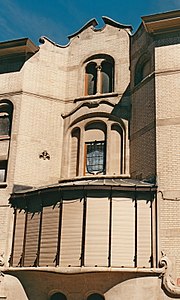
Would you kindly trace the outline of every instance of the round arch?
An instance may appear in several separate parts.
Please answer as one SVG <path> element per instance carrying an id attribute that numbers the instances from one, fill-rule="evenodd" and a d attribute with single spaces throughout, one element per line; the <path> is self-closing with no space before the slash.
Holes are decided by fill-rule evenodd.
<path id="1" fill-rule="evenodd" d="M 53 293 L 50 297 L 49 300 L 67 300 L 67 298 L 63 293 L 59 292 L 57 292 Z"/>

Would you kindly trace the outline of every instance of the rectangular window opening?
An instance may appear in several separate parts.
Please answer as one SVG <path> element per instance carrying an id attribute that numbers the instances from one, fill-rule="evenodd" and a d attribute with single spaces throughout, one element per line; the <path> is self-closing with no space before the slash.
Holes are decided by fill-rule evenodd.
<path id="1" fill-rule="evenodd" d="M 92 142 L 87 142 L 86 145 L 86 173 L 93 174 L 98 174 L 100 173 L 105 174 L 105 142 L 103 141 L 96 141 Z"/>

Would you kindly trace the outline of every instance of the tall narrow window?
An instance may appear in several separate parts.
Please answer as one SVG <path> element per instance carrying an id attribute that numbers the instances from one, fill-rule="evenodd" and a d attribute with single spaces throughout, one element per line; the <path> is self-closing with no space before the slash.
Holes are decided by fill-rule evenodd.
<path id="1" fill-rule="evenodd" d="M 70 175 L 71 177 L 78 176 L 79 174 L 79 160 L 80 142 L 80 129 L 78 128 L 74 128 L 71 134 L 71 160 Z"/>
<path id="2" fill-rule="evenodd" d="M 104 173 L 105 171 L 105 142 L 103 141 L 93 141 L 95 142 L 90 142 L 86 143 L 86 154 L 87 152 L 86 159 L 86 172 L 92 174 Z"/>
<path id="3" fill-rule="evenodd" d="M 90 63 L 86 66 L 86 70 L 85 87 L 85 91 L 86 95 L 92 95 L 96 94 L 97 90 L 97 72 L 96 63 L 92 62 Z"/>
<path id="4" fill-rule="evenodd" d="M 150 74 L 151 70 L 151 61 L 150 54 L 148 53 L 146 53 L 140 57 L 136 65 L 135 70 L 134 84 L 136 85 L 142 81 L 146 76 Z"/>
<path id="5" fill-rule="evenodd" d="M 0 102 L 0 137 L 3 136 L 10 136 L 11 127 L 12 113 L 12 104 L 5 101 L 4 102 Z"/>
<path id="6" fill-rule="evenodd" d="M 1 100 L 0 103 L 0 182 L 4 182 L 6 181 L 7 169 L 8 160 L 9 150 L 10 141 L 11 129 L 12 117 L 13 107 L 12 103 L 8 100 Z M 1 145 L 2 143 L 2 147 Z"/>
<path id="7" fill-rule="evenodd" d="M 112 63 L 111 63 L 107 61 L 103 61 L 101 65 L 102 66 L 101 73 L 102 79 L 102 83 L 101 87 L 102 89 L 102 93 L 108 93 L 113 91 L 113 67 Z"/>
<path id="8" fill-rule="evenodd" d="M 100 121 L 95 121 L 97 122 L 93 122 L 86 125 L 85 130 L 84 136 L 85 148 L 84 156 L 85 160 L 84 169 L 84 174 L 105 174 L 106 162 L 106 125 L 105 123 Z"/>
<path id="9" fill-rule="evenodd" d="M 9 135 L 10 129 L 10 119 L 8 114 L 6 113 L 0 113 L 0 136 Z"/>

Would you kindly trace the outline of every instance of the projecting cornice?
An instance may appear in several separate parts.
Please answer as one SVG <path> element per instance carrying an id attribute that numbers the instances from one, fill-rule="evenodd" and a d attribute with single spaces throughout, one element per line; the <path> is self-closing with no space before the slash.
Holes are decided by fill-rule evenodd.
<path id="1" fill-rule="evenodd" d="M 23 53 L 26 54 L 30 53 L 32 54 L 36 53 L 39 49 L 39 47 L 34 44 L 30 39 L 26 38 L 22 38 L 22 39 L 15 40 L 3 42 L 0 43 L 0 56 L 8 55 L 13 54 Z"/>
<path id="2" fill-rule="evenodd" d="M 171 11 L 169 12 L 152 15 L 147 16 L 143 16 L 142 19 L 144 26 L 147 32 L 150 33 L 157 34 L 165 32 L 180 30 L 180 10 L 175 10 L 177 11 Z"/>

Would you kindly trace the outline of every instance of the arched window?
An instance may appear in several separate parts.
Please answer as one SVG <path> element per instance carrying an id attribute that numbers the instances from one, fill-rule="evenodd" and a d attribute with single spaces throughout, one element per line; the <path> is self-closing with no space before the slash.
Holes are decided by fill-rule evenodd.
<path id="1" fill-rule="evenodd" d="M 12 108 L 12 103 L 8 101 L 3 101 L 1 102 L 0 103 L 0 137 L 5 136 L 10 136 L 11 130 L 12 114 L 13 106 Z"/>
<path id="2" fill-rule="evenodd" d="M 85 128 L 85 167 L 84 165 L 85 170 L 85 174 L 101 174 L 99 173 L 105 174 L 106 168 L 106 127 L 104 123 L 102 122 L 95 122 L 88 124 Z"/>
<path id="3" fill-rule="evenodd" d="M 150 75 L 151 69 L 151 64 L 150 55 L 147 53 L 142 56 L 141 56 L 136 65 L 135 69 L 135 73 L 134 84 L 136 85 L 142 81 L 149 73 Z"/>
<path id="4" fill-rule="evenodd" d="M 13 107 L 12 103 L 8 100 L 4 100 L 0 101 L 0 146 L 1 150 L 3 148 L 4 149 L 1 153 L 0 151 L 0 182 L 4 182 L 6 181 L 7 169 L 8 155 L 9 151 L 9 147 L 11 131 L 12 119 Z M 1 142 L 3 146 L 2 148 L 1 147 Z"/>
<path id="5" fill-rule="evenodd" d="M 71 164 L 70 173 L 70 177 L 78 176 L 79 172 L 79 160 L 80 142 L 80 129 L 77 127 L 73 129 L 71 133 Z"/>
<path id="6" fill-rule="evenodd" d="M 50 300 L 67 300 L 67 298 L 63 293 L 57 292 L 58 293 L 54 293 L 51 297 Z"/>
<path id="7" fill-rule="evenodd" d="M 95 293 L 90 295 L 87 297 L 87 300 L 105 300 L 104 296 L 100 295 L 102 294 Z"/>
<path id="8" fill-rule="evenodd" d="M 107 61 L 103 61 L 101 65 L 102 69 L 101 68 L 102 82 L 102 93 L 108 93 L 113 91 L 113 65 L 112 63 Z"/>
<path id="9" fill-rule="evenodd" d="M 123 174 L 123 155 L 124 157 L 123 148 L 123 131 L 119 124 L 112 124 L 111 127 L 111 140 L 114 142 L 110 144 L 111 148 L 112 157 L 111 161 L 111 165 L 114 175 Z"/>
<path id="10" fill-rule="evenodd" d="M 86 77 L 85 82 L 86 88 L 85 86 L 86 94 L 89 95 L 93 95 L 97 93 L 97 67 L 96 63 L 92 62 L 90 62 L 86 67 Z"/>
<path id="11" fill-rule="evenodd" d="M 113 58 L 108 55 L 102 55 L 98 54 L 100 55 L 95 55 L 89 59 L 85 69 L 85 95 L 92 95 L 106 93 L 110 93 L 114 91 L 114 62 Z"/>

